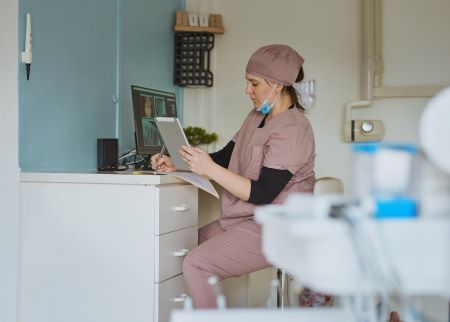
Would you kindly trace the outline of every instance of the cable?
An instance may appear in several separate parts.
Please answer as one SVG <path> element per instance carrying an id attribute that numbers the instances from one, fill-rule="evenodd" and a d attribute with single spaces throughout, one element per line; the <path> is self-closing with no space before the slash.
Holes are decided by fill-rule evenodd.
<path id="1" fill-rule="evenodd" d="M 121 156 L 118 158 L 118 162 L 119 161 L 129 156 L 137 154 L 136 153 L 136 149 L 134 149 L 136 148 L 132 149 L 125 153 Z"/>

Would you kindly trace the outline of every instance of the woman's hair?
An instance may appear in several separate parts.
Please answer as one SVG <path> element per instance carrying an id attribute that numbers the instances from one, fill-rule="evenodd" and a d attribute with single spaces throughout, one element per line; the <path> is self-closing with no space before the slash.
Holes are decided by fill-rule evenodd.
<path id="1" fill-rule="evenodd" d="M 295 88 L 291 85 L 289 86 L 284 86 L 283 91 L 284 92 L 288 94 L 294 104 L 300 111 L 305 112 L 304 108 L 301 104 L 298 98 L 299 98 L 299 94 Z M 304 74 L 303 67 L 301 67 L 298 75 L 295 81 L 296 84 L 304 79 Z"/>

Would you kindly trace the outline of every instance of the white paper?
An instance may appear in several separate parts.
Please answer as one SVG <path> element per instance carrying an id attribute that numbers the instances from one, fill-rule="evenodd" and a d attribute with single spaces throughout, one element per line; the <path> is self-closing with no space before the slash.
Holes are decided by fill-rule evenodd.
<path id="1" fill-rule="evenodd" d="M 201 189 L 209 193 L 217 198 L 219 198 L 218 192 L 216 190 L 210 181 L 206 178 L 200 175 L 190 172 L 164 172 L 160 174 L 162 174 L 171 175 L 188 182 Z"/>
<path id="2" fill-rule="evenodd" d="M 218 193 L 210 181 L 206 177 L 196 174 L 192 172 L 163 172 L 144 170 L 139 170 L 129 169 L 131 170 L 119 171 L 114 171 L 114 173 L 121 174 L 149 175 L 169 175 L 173 176 L 190 183 L 199 188 L 209 193 L 219 199 Z"/>

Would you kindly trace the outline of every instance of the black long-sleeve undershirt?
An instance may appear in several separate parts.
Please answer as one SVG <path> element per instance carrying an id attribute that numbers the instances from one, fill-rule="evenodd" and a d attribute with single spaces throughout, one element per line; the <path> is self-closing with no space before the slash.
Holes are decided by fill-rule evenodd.
<path id="1" fill-rule="evenodd" d="M 229 168 L 228 167 L 231 157 L 235 144 L 235 142 L 231 140 L 230 140 L 225 147 L 220 150 L 216 152 L 212 153 L 209 154 L 213 161 L 221 166 L 225 168 Z"/>
<path id="2" fill-rule="evenodd" d="M 259 205 L 268 204 L 272 203 L 273 201 L 279 194 L 284 188 L 291 178 L 292 178 L 293 174 L 287 170 L 284 170 L 269 168 L 263 166 L 261 169 L 260 175 L 257 181 L 251 179 L 251 189 L 250 196 L 248 202 Z"/>
<path id="3" fill-rule="evenodd" d="M 282 170 L 265 167 L 263 165 L 258 180 L 251 180 L 251 190 L 248 202 L 259 205 L 266 204 L 270 204 L 278 195 L 283 189 L 292 177 L 293 175 L 287 170 Z M 230 141 L 224 148 L 210 155 L 214 162 L 227 169 L 228 167 L 235 144 L 236 142 Z"/>

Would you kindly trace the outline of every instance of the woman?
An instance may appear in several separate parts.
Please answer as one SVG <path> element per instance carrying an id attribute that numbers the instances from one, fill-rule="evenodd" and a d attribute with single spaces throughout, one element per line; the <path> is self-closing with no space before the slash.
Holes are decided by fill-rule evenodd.
<path id="1" fill-rule="evenodd" d="M 219 152 L 209 154 L 199 148 L 182 146 L 180 153 L 193 172 L 207 176 L 223 187 L 220 219 L 204 227 L 199 230 L 199 246 L 192 250 L 184 259 L 183 268 L 184 278 L 197 308 L 210 308 L 216 306 L 216 299 L 212 288 L 207 281 L 211 275 L 218 276 L 220 288 L 222 279 L 243 275 L 270 266 L 263 255 L 261 245 L 261 226 L 254 221 L 254 210 L 257 205 L 283 202 L 288 194 L 295 192 L 312 192 L 315 181 L 314 167 L 315 149 L 313 130 L 298 99 L 296 91 L 292 85 L 304 79 L 302 66 L 304 59 L 293 49 L 284 45 L 269 45 L 259 49 L 251 56 L 247 65 L 245 78 L 247 83 L 246 91 L 253 103 L 254 107 L 232 140 Z M 152 165 L 160 171 L 174 171 L 175 169 L 169 157 L 152 156 Z"/>

